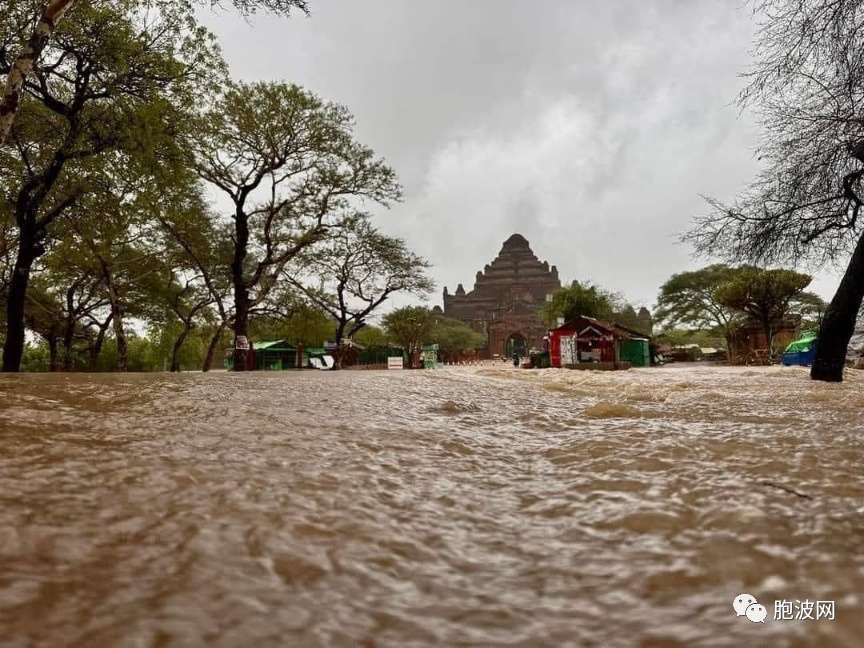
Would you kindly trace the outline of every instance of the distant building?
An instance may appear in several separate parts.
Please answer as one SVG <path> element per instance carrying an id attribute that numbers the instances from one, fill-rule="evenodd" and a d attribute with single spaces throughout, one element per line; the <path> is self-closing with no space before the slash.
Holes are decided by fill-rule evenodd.
<path id="1" fill-rule="evenodd" d="M 481 271 L 477 272 L 473 290 L 466 292 L 462 284 L 458 285 L 455 294 L 451 295 L 445 286 L 443 293 L 443 315 L 461 321 L 488 337 L 487 355 L 500 354 L 509 356 L 516 352 L 525 355 L 530 348 L 542 348 L 549 326 L 538 317 L 538 311 L 551 295 L 561 287 L 556 266 L 551 266 L 545 261 L 540 262 L 531 249 L 528 241 L 521 234 L 514 234 L 504 242 L 497 257 Z"/>
<path id="2" fill-rule="evenodd" d="M 731 333 L 729 343 L 730 357 L 752 355 L 768 349 L 768 343 L 761 323 L 753 319 L 748 320 L 734 327 Z M 773 336 L 773 345 L 775 353 L 781 352 L 787 345 L 798 337 L 801 318 L 797 315 L 790 315 L 774 325 Z"/>
<path id="3" fill-rule="evenodd" d="M 637 316 L 639 323 L 639 330 L 651 335 L 653 334 L 653 319 L 649 310 L 644 306 L 640 308 Z"/>

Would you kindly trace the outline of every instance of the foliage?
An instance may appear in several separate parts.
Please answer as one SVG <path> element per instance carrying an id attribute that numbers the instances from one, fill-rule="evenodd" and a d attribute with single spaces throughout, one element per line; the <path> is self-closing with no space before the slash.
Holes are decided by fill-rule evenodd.
<path id="1" fill-rule="evenodd" d="M 447 354 L 457 354 L 482 348 L 487 344 L 486 336 L 475 331 L 459 321 L 442 317 L 435 317 L 434 325 L 429 335 L 429 341 L 439 345 L 439 350 Z"/>
<path id="2" fill-rule="evenodd" d="M 697 344 L 700 347 L 726 348 L 727 344 L 726 330 L 725 327 L 713 327 L 705 329 L 669 328 L 661 330 L 655 337 L 656 344 L 665 344 L 674 347 L 681 347 L 693 344 Z"/>
<path id="3" fill-rule="evenodd" d="M 321 347 L 326 340 L 332 339 L 335 326 L 334 322 L 326 313 L 316 306 L 301 302 L 293 306 L 291 316 L 287 318 L 280 318 L 263 316 L 253 318 L 250 322 L 249 334 L 252 340 L 259 341 L 284 339 L 295 345 L 301 345 L 305 347 Z"/>
<path id="4" fill-rule="evenodd" d="M 790 304 L 790 311 L 801 316 L 800 327 L 802 331 L 806 331 L 817 332 L 820 328 L 828 305 L 821 297 L 814 293 L 810 292 L 802 292 L 793 298 Z"/>
<path id="5" fill-rule="evenodd" d="M 540 315 L 550 326 L 554 326 L 558 318 L 563 318 L 566 322 L 579 316 L 586 316 L 601 319 L 609 319 L 613 317 L 615 295 L 589 282 L 574 281 L 568 286 L 560 289 L 554 293 L 551 301 L 544 304 L 540 310 Z"/>
<path id="6" fill-rule="evenodd" d="M 0 149 L 0 186 L 8 201 L 0 207 L 13 211 L 18 233 L 15 268 L 7 293 L 7 336 L 3 360 L 4 370 L 17 371 L 24 339 L 21 323 L 30 271 L 58 235 L 56 225 L 76 206 L 101 189 L 103 198 L 117 188 L 116 171 L 125 170 L 131 177 L 138 171 L 155 168 L 176 169 L 181 163 L 180 144 L 192 110 L 210 93 L 223 69 L 213 38 L 196 24 L 194 12 L 183 4 L 159 3 L 158 12 L 147 0 L 82 0 L 60 25 L 24 89 L 28 96 L 11 131 L 11 146 Z M 0 50 L 5 54 L 7 44 L 19 37 L 24 8 L 21 13 L 0 14 Z"/>
<path id="7" fill-rule="evenodd" d="M 787 269 L 761 269 L 754 267 L 744 267 L 739 270 L 734 278 L 717 289 L 714 297 L 719 304 L 745 313 L 761 323 L 768 343 L 769 351 L 773 351 L 773 328 L 789 315 L 794 299 L 801 294 L 813 279 L 808 275 Z"/>
<path id="8" fill-rule="evenodd" d="M 300 268 L 294 268 L 288 276 L 290 281 L 316 306 L 331 316 L 336 323 L 335 341 L 337 346 L 336 369 L 340 366 L 340 351 L 343 338 L 351 338 L 367 324 L 367 320 L 391 295 L 402 292 L 424 295 L 433 289 L 435 283 L 425 274 L 430 264 L 409 250 L 403 240 L 384 235 L 375 229 L 366 215 L 358 215 L 333 231 L 323 243 L 310 247 L 297 257 Z"/>
<path id="9" fill-rule="evenodd" d="M 386 331 L 374 325 L 368 325 L 358 331 L 354 338 L 355 342 L 367 348 L 384 347 L 390 343 L 390 339 Z"/>
<path id="10" fill-rule="evenodd" d="M 389 312 L 383 319 L 384 327 L 388 334 L 403 350 L 406 354 L 410 355 L 421 350 L 422 345 L 428 341 L 434 330 L 436 317 L 435 313 L 429 308 L 417 306 L 408 306 Z"/>
<path id="11" fill-rule="evenodd" d="M 714 264 L 701 269 L 675 274 L 661 286 L 656 309 L 654 313 L 654 317 L 668 325 L 683 325 L 701 328 L 716 326 L 723 330 L 723 336 L 728 339 L 731 325 L 735 319 L 737 312 L 733 309 L 720 303 L 716 297 L 716 291 L 723 285 L 733 280 L 740 270 L 724 264 Z"/>
<path id="12" fill-rule="evenodd" d="M 44 340 L 41 340 L 34 344 L 27 344 L 24 349 L 24 353 L 22 357 L 22 370 L 28 372 L 46 372 L 50 370 L 50 355 L 48 345 Z"/>
<path id="13" fill-rule="evenodd" d="M 330 229 L 341 226 L 356 214 L 357 202 L 364 199 L 385 205 L 400 198 L 400 189 L 393 171 L 353 138 L 353 119 L 345 107 L 327 102 L 293 84 L 260 82 L 256 83 L 230 83 L 213 107 L 203 113 L 197 123 L 197 132 L 192 147 L 199 176 L 231 202 L 233 253 L 230 265 L 234 300 L 234 335 L 246 337 L 250 313 L 270 297 L 287 265 L 307 248 L 326 239 Z M 243 353 L 238 351 L 235 366 L 244 367 Z"/>

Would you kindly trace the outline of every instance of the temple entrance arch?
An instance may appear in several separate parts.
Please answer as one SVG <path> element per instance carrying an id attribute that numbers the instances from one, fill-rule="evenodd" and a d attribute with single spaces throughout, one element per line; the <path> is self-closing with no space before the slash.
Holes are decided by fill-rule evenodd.
<path id="1" fill-rule="evenodd" d="M 506 340 L 504 353 L 506 358 L 511 358 L 517 354 L 521 357 L 524 357 L 528 355 L 528 343 L 526 337 L 520 332 L 514 332 Z"/>

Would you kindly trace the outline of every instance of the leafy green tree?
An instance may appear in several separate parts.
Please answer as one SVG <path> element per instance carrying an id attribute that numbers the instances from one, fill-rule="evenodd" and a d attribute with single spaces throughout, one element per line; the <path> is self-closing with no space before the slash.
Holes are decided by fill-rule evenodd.
<path id="1" fill-rule="evenodd" d="M 335 335 L 334 369 L 342 368 L 342 339 L 350 339 L 367 324 L 368 318 L 394 294 L 404 292 L 422 296 L 434 289 L 434 282 L 425 274 L 430 264 L 410 251 L 403 240 L 387 236 L 375 229 L 365 215 L 359 215 L 331 233 L 323 243 L 310 247 L 298 256 L 299 268 L 293 268 L 288 275 L 289 279 L 307 298 L 336 322 Z"/>
<path id="2" fill-rule="evenodd" d="M 732 280 L 719 287 L 715 292 L 715 300 L 726 307 L 746 313 L 761 324 L 768 344 L 769 353 L 774 354 L 773 343 L 775 326 L 788 316 L 794 299 L 800 295 L 813 279 L 808 275 L 787 269 L 761 269 L 753 267 L 746 267 L 741 269 Z"/>
<path id="3" fill-rule="evenodd" d="M 390 338 L 385 330 L 377 326 L 372 325 L 368 325 L 358 331 L 354 338 L 356 342 L 368 348 L 383 347 L 387 346 L 390 342 Z"/>
<path id="4" fill-rule="evenodd" d="M 668 326 L 681 325 L 698 328 L 719 327 L 728 346 L 732 327 L 738 315 L 738 311 L 719 302 L 716 295 L 717 289 L 735 279 L 740 269 L 723 264 L 714 264 L 698 270 L 676 273 L 661 286 L 654 316 Z"/>
<path id="5" fill-rule="evenodd" d="M 655 341 L 659 344 L 667 344 L 673 347 L 682 347 L 687 345 L 696 344 L 700 347 L 706 347 L 723 348 L 724 344 L 728 342 L 725 328 L 716 326 L 705 329 L 669 328 L 660 331 L 655 337 Z"/>
<path id="6" fill-rule="evenodd" d="M 323 346 L 324 342 L 332 337 L 335 323 L 329 315 L 314 304 L 302 302 L 296 302 L 290 306 L 290 313 L 282 316 L 268 315 L 260 315 L 251 319 L 249 328 L 251 339 L 260 340 L 273 340 L 284 339 L 295 345 L 301 345 L 305 348 Z"/>
<path id="7" fill-rule="evenodd" d="M 44 254 L 55 223 L 91 189 L 92 175 L 109 156 L 115 169 L 166 163 L 165 155 L 158 155 L 177 147 L 177 136 L 189 120 L 187 112 L 200 103 L 222 62 L 208 33 L 194 26 L 192 8 L 179 3 L 162 2 L 156 15 L 147 0 L 81 1 L 57 27 L 55 37 L 44 44 L 41 63 L 21 86 L 29 101 L 14 104 L 21 107 L 10 134 L 10 146 L 0 147 L 0 186 L 11 198 L 7 205 L 13 212 L 18 231 L 16 257 L 7 293 L 7 332 L 3 357 L 3 371 L 18 371 L 24 343 L 24 311 L 27 289 L 34 263 Z M 0 41 L 6 43 L 20 32 L 22 9 L 0 14 Z"/>
<path id="8" fill-rule="evenodd" d="M 403 350 L 410 361 L 416 353 L 420 352 L 424 341 L 429 339 L 435 327 L 436 314 L 429 308 L 417 306 L 410 306 L 397 309 L 384 316 L 383 323 L 388 334 Z"/>
<path id="9" fill-rule="evenodd" d="M 611 293 L 589 282 L 574 281 L 568 286 L 560 289 L 554 293 L 551 301 L 543 305 L 540 310 L 540 315 L 550 326 L 554 326 L 558 318 L 564 318 L 566 322 L 579 316 L 586 316 L 601 319 L 611 319 L 613 315 L 615 296 Z"/>
<path id="10" fill-rule="evenodd" d="M 60 370 L 59 355 L 59 344 L 63 336 L 65 320 L 62 303 L 52 292 L 49 285 L 43 280 L 34 283 L 28 297 L 25 312 L 25 320 L 29 329 L 41 337 L 47 346 L 49 357 L 49 371 L 56 371 Z"/>
<path id="11" fill-rule="evenodd" d="M 58 236 L 58 241 L 42 259 L 41 267 L 34 281 L 40 285 L 43 292 L 49 294 L 58 303 L 62 317 L 63 369 L 68 372 L 74 370 L 81 352 L 80 343 L 84 343 L 88 349 L 98 354 L 99 348 L 95 348 L 97 332 L 89 328 L 95 325 L 98 331 L 108 302 L 105 298 L 101 274 L 92 256 L 81 248 L 80 243 L 68 229 Z M 28 296 L 28 311 L 32 301 Z M 30 290 L 35 290 L 32 284 Z"/>
<path id="12" fill-rule="evenodd" d="M 205 300 L 201 292 L 206 290 L 210 306 L 203 309 L 201 313 L 210 337 L 201 371 L 209 371 L 215 359 L 218 347 L 225 330 L 233 323 L 233 308 L 231 304 L 231 279 L 230 264 L 233 252 L 230 228 L 226 227 L 207 206 L 199 192 L 182 183 L 167 181 L 156 183 L 151 183 L 150 187 L 158 187 L 163 194 L 169 193 L 168 199 L 155 199 L 151 202 L 159 212 L 154 217 L 163 230 L 164 238 L 161 244 L 170 253 L 174 263 L 186 273 L 195 276 L 196 301 Z"/>
<path id="13" fill-rule="evenodd" d="M 439 345 L 439 351 L 447 360 L 459 360 L 463 354 L 473 352 L 485 346 L 487 342 L 486 336 L 473 330 L 460 321 L 442 317 L 435 317 L 434 325 L 429 335 L 429 342 Z"/>
<path id="14" fill-rule="evenodd" d="M 43 340 L 33 344 L 28 343 L 25 347 L 22 359 L 22 370 L 28 372 L 45 372 L 51 370 L 50 352 L 47 343 Z"/>
<path id="15" fill-rule="evenodd" d="M 234 305 L 234 338 L 247 337 L 251 309 L 266 300 L 288 264 L 307 248 L 327 238 L 330 228 L 338 227 L 354 214 L 357 198 L 385 205 L 400 198 L 400 190 L 393 171 L 353 138 L 353 120 L 346 108 L 325 102 L 294 84 L 264 83 L 232 83 L 213 108 L 205 112 L 200 121 L 200 130 L 193 145 L 201 178 L 231 201 L 234 249 L 231 265 Z M 244 370 L 246 350 L 235 349 L 234 367 Z"/>
<path id="16" fill-rule="evenodd" d="M 5 88 L 0 98 L 0 146 L 5 144 L 18 110 L 25 97 L 28 78 L 33 75 L 34 67 L 54 34 L 58 22 L 76 5 L 93 5 L 101 4 L 96 0 L 38 0 L 6 0 L 0 4 L 0 12 L 16 19 L 14 23 L 16 29 L 8 30 L 3 42 L 0 72 L 7 75 Z M 286 15 L 296 9 L 308 14 L 307 0 L 234 0 L 233 5 L 245 16 L 262 9 Z M 150 3 L 151 11 L 172 11 L 171 5 L 178 5 L 188 12 L 196 4 L 208 4 L 212 7 L 219 6 L 219 0 L 183 0 L 179 2 L 168 0 L 156 0 Z M 39 16 L 35 26 L 21 46 L 18 56 L 12 61 L 5 59 L 12 40 L 22 40 L 27 32 L 27 18 Z"/>
<path id="17" fill-rule="evenodd" d="M 827 309 L 828 305 L 819 295 L 811 292 L 802 292 L 793 299 L 790 308 L 793 312 L 801 315 L 801 325 L 802 331 L 818 332 Z"/>

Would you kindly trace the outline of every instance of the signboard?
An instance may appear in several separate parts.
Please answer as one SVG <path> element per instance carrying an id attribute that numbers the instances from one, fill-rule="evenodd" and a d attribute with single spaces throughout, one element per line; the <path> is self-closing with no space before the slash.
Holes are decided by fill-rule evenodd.
<path id="1" fill-rule="evenodd" d="M 403 360 L 403 356 L 398 356 L 394 357 L 388 357 L 387 361 L 387 365 L 388 369 L 400 369 L 400 370 L 404 368 Z"/>
<path id="2" fill-rule="evenodd" d="M 249 350 L 249 342 L 247 336 L 237 336 L 235 340 L 235 348 L 239 350 Z"/>

